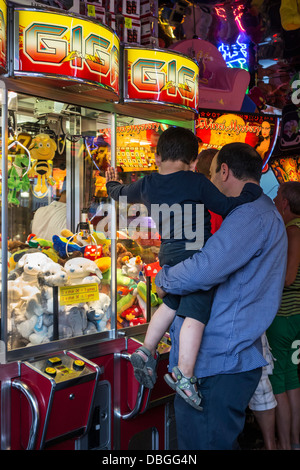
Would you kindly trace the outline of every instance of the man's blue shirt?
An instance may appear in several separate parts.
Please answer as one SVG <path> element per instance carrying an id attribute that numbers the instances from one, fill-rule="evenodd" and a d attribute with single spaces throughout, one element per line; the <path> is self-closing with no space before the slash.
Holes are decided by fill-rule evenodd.
<path id="1" fill-rule="evenodd" d="M 279 307 L 285 278 L 287 254 L 287 239 L 285 227 L 282 219 L 271 199 L 264 194 L 255 201 L 237 207 L 226 217 L 221 227 L 207 242 L 204 248 L 192 257 L 173 267 L 164 266 L 156 277 L 156 284 L 169 293 L 184 295 L 200 289 L 206 290 L 218 284 L 212 307 L 210 319 L 205 329 L 195 368 L 195 376 L 202 377 L 225 373 L 237 373 L 261 367 L 267 364 L 260 351 L 260 337 L 272 322 Z M 170 330 L 172 345 L 170 356 L 170 371 L 178 362 L 179 334 L 183 318 L 176 316 Z"/>

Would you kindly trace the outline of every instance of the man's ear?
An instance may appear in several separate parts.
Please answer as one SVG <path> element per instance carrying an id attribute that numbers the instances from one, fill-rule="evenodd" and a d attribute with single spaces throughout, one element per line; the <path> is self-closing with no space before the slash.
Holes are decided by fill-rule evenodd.
<path id="1" fill-rule="evenodd" d="M 289 203 L 288 199 L 284 198 L 282 198 L 282 207 L 283 211 L 289 207 Z"/>
<path id="2" fill-rule="evenodd" d="M 227 180 L 229 176 L 229 169 L 227 164 L 226 163 L 222 163 L 221 165 L 220 172 L 220 176 L 221 174 L 222 181 L 227 181 Z"/>
<path id="3" fill-rule="evenodd" d="M 159 167 L 161 164 L 161 156 L 159 154 L 155 153 L 155 161 L 157 166 Z"/>

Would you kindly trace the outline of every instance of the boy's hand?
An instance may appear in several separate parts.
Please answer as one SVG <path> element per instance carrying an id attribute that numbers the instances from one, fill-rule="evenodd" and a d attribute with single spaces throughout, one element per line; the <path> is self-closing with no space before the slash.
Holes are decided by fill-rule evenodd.
<path id="1" fill-rule="evenodd" d="M 109 167 L 105 173 L 106 181 L 107 184 L 110 181 L 117 181 L 121 183 L 123 182 L 119 179 L 119 178 L 117 169 L 116 168 Z"/>
<path id="2" fill-rule="evenodd" d="M 162 299 L 164 296 L 165 298 L 166 292 L 160 287 L 156 286 L 156 292 L 158 296 L 158 297 Z"/>

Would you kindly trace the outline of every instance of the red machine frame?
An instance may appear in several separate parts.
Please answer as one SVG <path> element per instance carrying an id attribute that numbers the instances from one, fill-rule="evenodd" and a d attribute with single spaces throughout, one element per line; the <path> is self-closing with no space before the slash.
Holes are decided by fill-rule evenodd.
<path id="1" fill-rule="evenodd" d="M 151 393 L 136 381 L 129 361 L 130 355 L 140 343 L 140 338 L 145 332 L 146 324 L 123 331 L 114 330 L 105 334 L 46 343 L 39 347 L 27 348 L 17 351 L 4 352 L 4 358 L 0 367 L 1 399 L 1 449 L 21 450 L 26 449 L 145 449 L 149 446 L 153 449 L 171 449 L 174 444 L 172 439 L 174 424 L 172 407 L 173 393 L 162 379 L 167 369 L 169 345 L 162 341 L 157 384 Z M 173 51 L 151 51 L 163 55 L 167 66 L 169 54 L 173 67 L 176 59 L 184 61 L 184 68 L 193 86 L 193 97 L 180 93 L 173 87 L 170 91 L 172 98 L 171 102 L 149 99 L 142 99 L 138 96 L 120 96 L 116 70 L 110 70 L 112 83 L 106 83 L 107 74 L 101 75 L 96 65 L 92 64 L 98 74 L 94 82 L 90 76 L 72 77 L 65 70 L 61 76 L 43 68 L 30 68 L 31 61 L 25 61 L 24 50 L 14 51 L 12 44 L 16 44 L 12 39 L 16 32 L 15 19 L 22 13 L 37 11 L 10 4 L 8 10 L 7 31 L 9 37 L 8 62 L 0 65 L 4 72 L 2 85 L 3 93 L 3 130 L 2 155 L 6 155 L 7 141 L 7 103 L 5 99 L 8 90 L 31 94 L 36 93 L 41 97 L 64 101 L 73 104 L 86 105 L 111 112 L 143 117 L 146 108 L 149 119 L 181 124 L 193 128 L 197 107 L 197 65 L 193 60 Z M 7 259 L 5 243 L 6 235 L 6 213 L 3 205 L 2 216 L 2 313 L 7 311 Z M 68 17 L 55 10 L 42 10 L 37 12 L 58 17 L 62 21 L 68 21 Z M 73 15 L 87 27 L 101 28 L 98 23 Z M 7 168 L 4 162 L 2 171 L 3 183 L 2 197 L 6 200 L 7 190 L 5 183 Z M 6 339 L 7 327 L 5 313 L 1 320 L 3 343 Z M 48 360 L 53 365 L 51 377 L 42 363 Z M 113 31 L 104 26 L 105 32 L 118 43 Z M 116 57 L 116 48 L 114 43 L 112 54 L 114 66 L 119 63 Z M 75 369 L 76 361 L 83 363 L 83 372 Z M 83 97 L 79 92 L 83 85 L 86 89 Z M 64 27 L 57 33 L 61 41 Z M 124 61 L 125 67 L 129 67 L 128 60 Z M 179 101 L 173 98 L 178 93 Z M 190 63 L 190 70 L 186 66 L 186 62 Z M 112 252 L 116 247 L 112 241 Z M 134 54 L 140 54 L 137 47 Z M 112 291 L 116 287 L 112 281 Z M 112 164 L 117 163 L 114 156 Z"/>

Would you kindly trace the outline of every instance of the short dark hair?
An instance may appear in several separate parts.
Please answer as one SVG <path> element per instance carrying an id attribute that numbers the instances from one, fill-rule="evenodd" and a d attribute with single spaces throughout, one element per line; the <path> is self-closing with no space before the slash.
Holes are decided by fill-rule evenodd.
<path id="1" fill-rule="evenodd" d="M 285 182 L 280 185 L 281 191 L 282 196 L 288 200 L 291 212 L 295 214 L 300 215 L 300 182 L 294 181 L 287 181 L 289 182 Z"/>
<path id="2" fill-rule="evenodd" d="M 205 175 L 209 180 L 210 178 L 210 169 L 211 163 L 214 157 L 218 151 L 218 149 L 214 148 L 208 148 L 201 151 L 198 156 L 198 161 L 196 167 L 196 171 L 201 173 Z"/>
<path id="3" fill-rule="evenodd" d="M 220 149 L 217 158 L 216 172 L 220 171 L 221 165 L 222 163 L 226 163 L 236 179 L 242 180 L 251 179 L 257 182 L 260 182 L 262 171 L 262 159 L 256 150 L 248 144 L 239 142 L 234 142 L 225 145 Z"/>
<path id="4" fill-rule="evenodd" d="M 159 138 L 157 145 L 157 154 L 161 157 L 161 161 L 181 161 L 185 163 L 189 164 L 196 160 L 198 153 L 198 149 L 199 143 L 198 139 L 194 133 L 190 130 L 185 128 L 179 127 L 170 127 L 164 131 Z"/>

